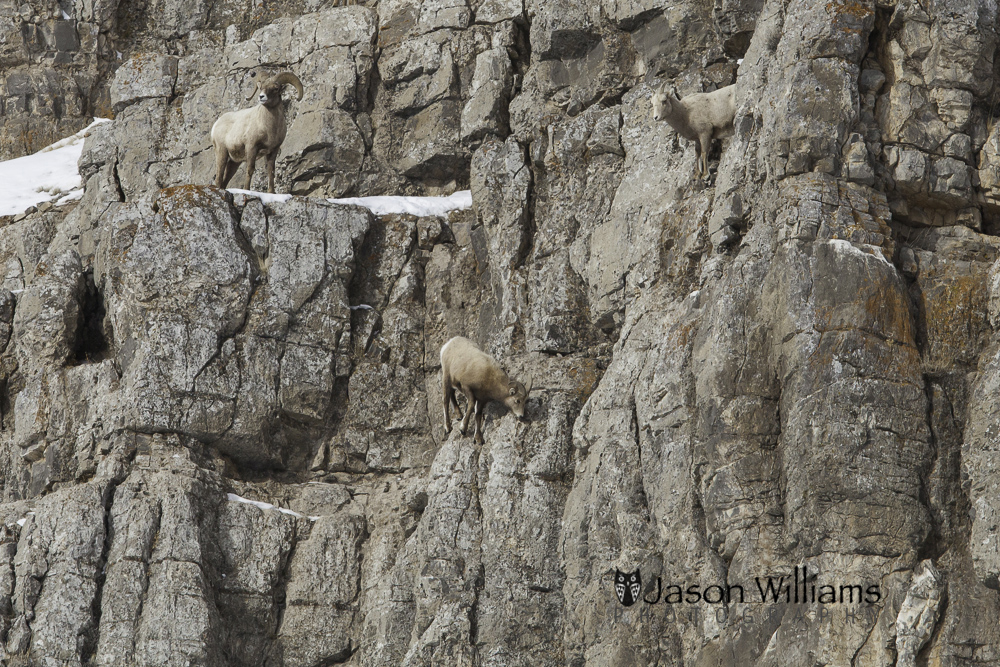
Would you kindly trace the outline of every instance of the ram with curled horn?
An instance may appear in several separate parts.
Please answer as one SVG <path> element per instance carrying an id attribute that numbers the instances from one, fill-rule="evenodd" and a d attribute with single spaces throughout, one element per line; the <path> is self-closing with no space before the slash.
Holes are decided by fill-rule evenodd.
<path id="1" fill-rule="evenodd" d="M 256 162 L 259 157 L 265 157 L 268 177 L 268 192 L 274 193 L 274 178 L 275 162 L 286 133 L 286 120 L 281 98 L 284 87 L 291 84 L 296 90 L 300 101 L 304 93 L 303 84 L 294 73 L 286 71 L 266 79 L 257 81 L 248 101 L 257 95 L 258 104 L 250 108 L 223 114 L 212 127 L 211 137 L 216 157 L 215 186 L 226 188 L 241 163 L 246 162 L 245 189 L 250 190 Z"/>

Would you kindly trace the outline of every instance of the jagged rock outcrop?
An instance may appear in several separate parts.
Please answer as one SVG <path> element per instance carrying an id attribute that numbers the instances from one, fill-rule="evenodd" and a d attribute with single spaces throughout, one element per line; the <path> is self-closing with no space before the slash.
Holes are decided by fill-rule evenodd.
<path id="1" fill-rule="evenodd" d="M 1000 130 L 995 122 L 997 5 L 996 1 L 650 0 L 378 0 L 342 6 L 312 0 L 193 2 L 178 0 L 54 3 L 0 4 L 0 156 L 30 152 L 104 114 L 115 120 L 93 129 L 78 164 L 86 186 L 82 200 L 1 220 L 0 260 L 0 660 L 12 665 L 286 665 L 554 667 L 1000 664 L 1000 446 L 1000 225 Z M 262 198 L 213 189 L 209 128 L 222 111 L 244 106 L 254 73 L 292 68 L 306 85 L 302 101 L 288 101 L 289 131 L 278 162 L 278 189 L 294 198 Z M 472 337 L 513 375 L 536 378 L 524 424 L 491 407 L 485 445 L 443 430 L 438 352 L 454 334 Z M 650 92 L 667 78 L 684 94 L 737 84 L 735 133 L 710 155 L 711 177 L 692 181 L 695 147 L 650 115 Z M 385 214 L 326 201 L 342 195 L 437 194 L 469 187 L 474 207 L 443 218 Z M 640 570 L 643 601 L 623 607 L 611 587 L 614 572 Z"/>

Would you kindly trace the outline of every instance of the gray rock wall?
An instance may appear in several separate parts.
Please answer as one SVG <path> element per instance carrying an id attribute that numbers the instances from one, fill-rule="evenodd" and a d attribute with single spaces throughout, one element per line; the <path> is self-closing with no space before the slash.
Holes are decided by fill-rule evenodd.
<path id="1" fill-rule="evenodd" d="M 1000 141 L 995 121 L 997 10 L 994 0 L 934 2 L 561 0 L 381 0 L 364 3 L 132 1 L 42 5 L 0 3 L 0 152 L 5 158 L 31 151 L 86 124 L 92 114 L 115 116 L 91 134 L 79 163 L 87 187 L 79 204 L 40 207 L 0 225 L 0 661 L 13 665 L 284 665 L 564 667 L 1000 664 L 1000 444 L 1000 240 Z M 255 76 L 287 67 L 303 78 L 305 97 L 286 102 L 290 128 L 278 164 L 278 190 L 301 195 L 277 204 L 214 190 L 209 129 L 221 111 L 243 107 Z M 487 409 L 485 445 L 442 429 L 439 349 L 454 334 L 474 338 L 516 377 L 535 379 L 525 424 L 496 407 Z M 650 92 L 664 80 L 685 94 L 737 84 L 734 134 L 713 148 L 708 182 L 694 181 L 695 147 L 650 115 Z M 383 214 L 326 202 L 330 196 L 445 193 L 470 187 L 474 208 L 442 219 Z M 877 604 L 761 603 L 755 578 L 798 576 L 806 568 L 815 584 L 879 586 Z M 637 569 L 649 599 L 671 584 L 745 587 L 742 602 L 620 606 L 612 587 L 613 573 Z"/>

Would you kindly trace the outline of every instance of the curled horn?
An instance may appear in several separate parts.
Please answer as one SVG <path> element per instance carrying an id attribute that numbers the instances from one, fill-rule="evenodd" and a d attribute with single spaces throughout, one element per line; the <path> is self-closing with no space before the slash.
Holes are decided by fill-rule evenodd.
<path id="1" fill-rule="evenodd" d="M 257 82 L 256 80 L 254 88 L 250 95 L 246 98 L 246 101 L 249 101 L 254 98 L 258 89 L 260 84 L 258 80 Z"/>
<path id="2" fill-rule="evenodd" d="M 303 85 L 297 76 L 293 73 L 289 71 L 285 71 L 275 76 L 272 80 L 273 83 L 281 85 L 289 84 L 295 87 L 298 95 L 298 100 L 301 100 L 304 94 Z"/>
<path id="3" fill-rule="evenodd" d="M 532 388 L 533 384 L 533 376 L 529 376 L 527 382 L 525 386 L 525 395 L 527 396 L 530 392 Z"/>

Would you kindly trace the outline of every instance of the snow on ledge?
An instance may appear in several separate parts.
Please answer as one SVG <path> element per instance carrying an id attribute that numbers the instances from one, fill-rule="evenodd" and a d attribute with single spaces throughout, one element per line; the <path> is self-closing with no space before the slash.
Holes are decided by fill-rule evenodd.
<path id="1" fill-rule="evenodd" d="M 452 211 L 469 209 L 472 205 L 471 190 L 464 190 L 448 196 L 426 197 L 402 196 L 380 196 L 327 199 L 328 203 L 359 206 L 369 209 L 374 215 L 401 214 L 409 214 L 419 217 L 445 217 Z M 287 202 L 293 196 L 289 194 L 273 194 L 234 188 L 228 188 L 229 192 L 258 198 L 266 204 Z"/>
<path id="2" fill-rule="evenodd" d="M 428 217 L 432 216 L 445 217 L 452 211 L 470 209 L 472 205 L 471 190 L 463 190 L 449 196 L 433 197 L 379 196 L 336 199 L 328 199 L 327 201 L 337 204 L 357 205 L 367 208 L 377 215 L 396 214 L 409 214 L 419 217 Z"/>
<path id="3" fill-rule="evenodd" d="M 260 199 L 262 203 L 266 204 L 277 203 L 283 203 L 292 198 L 292 194 L 277 194 L 234 188 L 228 188 L 227 191 L 231 193 L 244 195 Z"/>
<path id="4" fill-rule="evenodd" d="M 85 138 L 95 126 L 111 121 L 95 117 L 95 121 L 75 134 L 54 143 L 31 155 L 0 162 L 0 216 L 16 215 L 35 205 L 54 200 L 61 204 L 83 197 L 83 187 L 77 164 L 82 153 Z"/>
<path id="5" fill-rule="evenodd" d="M 276 510 L 282 513 L 301 518 L 307 518 L 314 521 L 320 518 L 319 516 L 307 516 L 289 509 L 280 507 L 267 503 L 259 501 L 255 501 L 247 499 L 232 493 L 228 493 L 227 496 L 228 501 L 251 505 L 263 510 Z"/>

